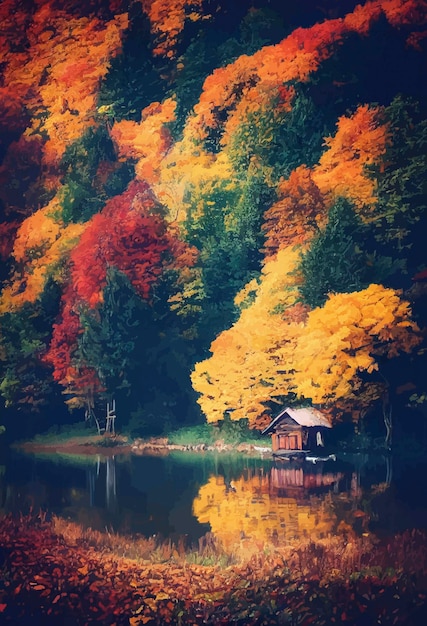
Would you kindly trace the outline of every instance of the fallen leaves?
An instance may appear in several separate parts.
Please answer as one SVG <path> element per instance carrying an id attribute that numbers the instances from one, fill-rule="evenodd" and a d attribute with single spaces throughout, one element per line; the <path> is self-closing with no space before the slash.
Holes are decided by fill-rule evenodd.
<path id="1" fill-rule="evenodd" d="M 100 533 L 96 541 L 82 532 L 69 540 L 57 531 L 60 524 L 40 518 L 13 518 L 9 516 L 0 520 L 0 548 L 5 559 L 0 576 L 0 611 L 2 624 L 63 624 L 65 620 L 76 625 L 104 624 L 108 626 L 173 625 L 188 626 L 232 624 L 243 626 L 286 624 L 310 625 L 375 623 L 390 625 L 427 623 L 426 587 L 427 559 L 426 536 L 420 531 L 408 533 L 360 552 L 362 573 L 358 571 L 347 577 L 336 567 L 334 576 L 320 578 L 313 575 L 312 565 L 315 553 L 320 555 L 320 547 L 312 542 L 289 551 L 267 556 L 260 553 L 247 562 L 228 567 L 191 565 L 182 557 L 180 562 L 155 563 L 124 558 L 105 546 Z M 338 558 L 338 545 L 323 545 L 321 558 Z M 390 559 L 394 559 L 395 569 L 390 568 Z M 364 545 L 362 537 L 359 549 Z M 372 567 L 377 560 L 380 565 Z"/>

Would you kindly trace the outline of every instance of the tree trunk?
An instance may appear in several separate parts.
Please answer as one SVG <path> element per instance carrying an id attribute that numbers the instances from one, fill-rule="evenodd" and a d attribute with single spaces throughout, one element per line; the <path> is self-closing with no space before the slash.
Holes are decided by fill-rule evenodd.
<path id="1" fill-rule="evenodd" d="M 86 404 L 85 417 L 85 421 L 89 421 L 93 419 L 94 423 L 95 422 L 98 434 L 99 436 L 101 433 L 101 429 L 100 424 L 96 416 L 94 409 L 93 402 L 92 400 L 88 400 Z"/>
<path id="2" fill-rule="evenodd" d="M 392 445 L 393 428 L 392 411 L 392 406 L 389 400 L 389 395 L 387 391 L 383 398 L 382 410 L 383 412 L 383 418 L 386 430 L 385 444 L 388 449 L 391 449 Z"/>

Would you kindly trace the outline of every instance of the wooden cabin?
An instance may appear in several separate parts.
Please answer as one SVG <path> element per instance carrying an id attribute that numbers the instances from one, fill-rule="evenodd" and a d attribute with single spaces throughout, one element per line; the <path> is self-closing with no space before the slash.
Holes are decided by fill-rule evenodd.
<path id="1" fill-rule="evenodd" d="M 309 407 L 305 408 L 287 408 L 283 410 L 275 417 L 267 428 L 261 433 L 266 435 L 271 433 L 272 439 L 272 447 L 273 455 L 278 456 L 299 456 L 304 457 L 307 453 L 316 454 L 320 454 L 324 453 L 324 436 L 327 429 L 331 428 L 331 425 L 325 416 L 319 410 Z"/>

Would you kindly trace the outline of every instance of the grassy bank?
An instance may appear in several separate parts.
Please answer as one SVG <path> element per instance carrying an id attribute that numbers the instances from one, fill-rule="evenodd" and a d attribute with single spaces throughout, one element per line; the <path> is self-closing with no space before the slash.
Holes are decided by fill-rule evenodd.
<path id="1" fill-rule="evenodd" d="M 230 553 L 209 535 L 196 546 L 186 546 L 184 542 L 158 544 L 155 540 L 114 535 L 87 530 L 60 518 L 26 517 L 17 518 L 5 517 L 0 525 L 0 617 L 3 624 L 55 624 L 129 626 L 169 624 L 187 626 L 234 624 L 244 626 L 287 624 L 292 625 L 369 624 L 419 626 L 427 622 L 427 545 L 425 532 L 409 531 L 386 542 L 380 542 L 369 537 L 331 538 L 315 543 L 308 540 L 293 546 L 254 545 L 251 550 L 238 544 Z"/>
<path id="2" fill-rule="evenodd" d="M 14 444 L 19 448 L 29 451 L 65 451 L 71 453 L 111 453 L 120 451 L 126 453 L 166 450 L 190 450 L 198 452 L 208 450 L 227 452 L 233 451 L 242 452 L 247 452 L 257 448 L 269 449 L 271 444 L 269 437 L 262 437 L 256 432 L 250 430 L 245 423 L 234 423 L 229 420 L 219 425 L 203 424 L 182 428 L 159 437 L 133 438 L 127 434 L 107 435 L 98 435 L 95 431 L 80 424 L 65 427 L 55 426 L 45 433 L 38 435 L 31 440 Z"/>
<path id="3" fill-rule="evenodd" d="M 260 446 L 270 446 L 270 438 L 261 436 L 259 432 L 249 429 L 245 421 L 234 422 L 229 419 L 217 425 L 207 423 L 179 429 L 166 435 L 168 439 L 172 444 L 181 445 L 194 445 L 203 444 L 212 446 L 221 441 L 228 445 L 250 444 Z"/>

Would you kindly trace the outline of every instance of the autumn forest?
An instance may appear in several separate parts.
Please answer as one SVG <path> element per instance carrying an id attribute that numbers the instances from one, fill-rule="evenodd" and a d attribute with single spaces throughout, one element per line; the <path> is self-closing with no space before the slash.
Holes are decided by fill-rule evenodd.
<path id="1" fill-rule="evenodd" d="M 88 0 L 5 0 L 1 3 L 0 228 L 1 277 L 0 314 L 0 367 L 1 423 L 12 436 L 36 433 L 54 424 L 83 420 L 113 397 L 117 403 L 120 426 L 136 436 L 157 435 L 186 424 L 246 419 L 251 428 L 262 430 L 282 405 L 322 407 L 332 423 L 381 423 L 392 410 L 400 430 L 421 433 L 427 414 L 425 329 L 427 320 L 427 268 L 425 252 L 427 175 L 426 6 L 419 0 L 287 2 L 188 0 Z"/>
<path id="2" fill-rule="evenodd" d="M 427 4 L 422 0 L 0 0 L 0 623 L 27 626 L 166 626 L 310 626 L 424 626 L 427 622 L 427 81 Z M 285 408 L 284 414 L 304 414 L 288 456 L 273 458 L 269 432 L 272 421 Z M 289 420 L 278 439 L 290 441 Z M 319 455 L 310 458 L 309 436 Z M 323 429 L 330 435 L 324 448 Z"/>

